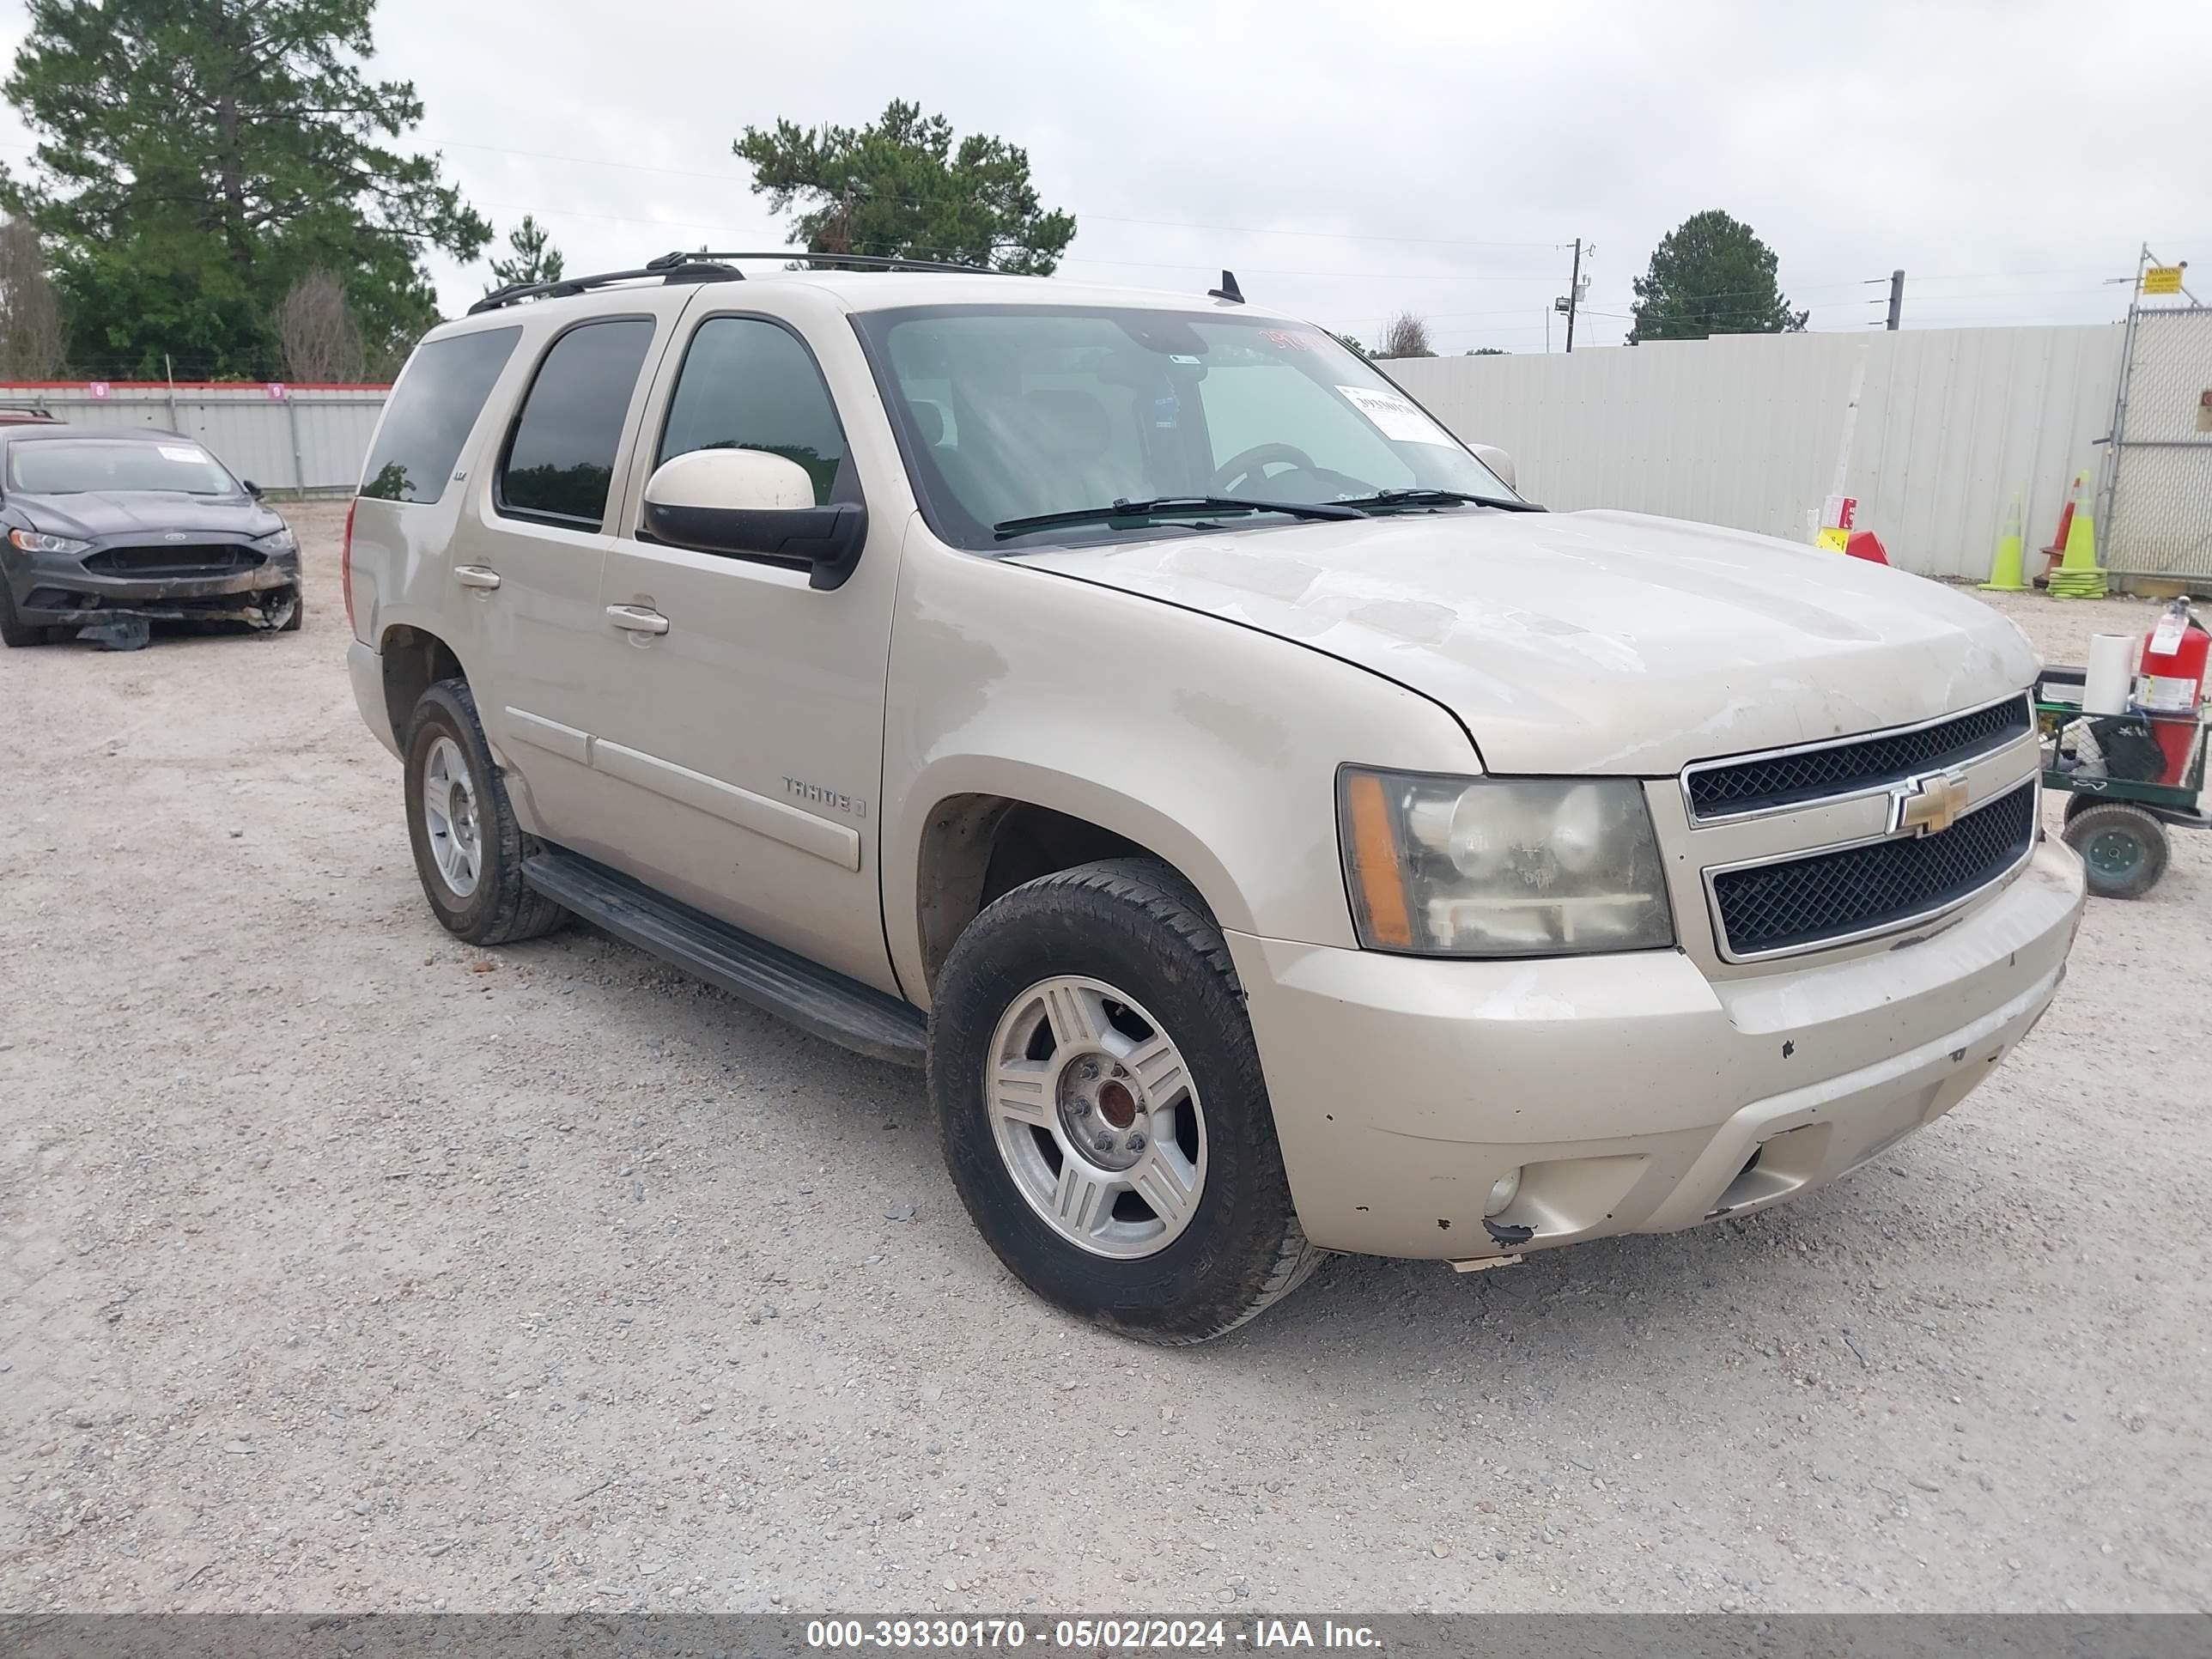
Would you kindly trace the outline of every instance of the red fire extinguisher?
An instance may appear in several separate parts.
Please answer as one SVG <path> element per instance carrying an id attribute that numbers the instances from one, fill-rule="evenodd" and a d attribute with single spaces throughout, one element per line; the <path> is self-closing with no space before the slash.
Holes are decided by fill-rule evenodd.
<path id="1" fill-rule="evenodd" d="M 2158 714 L 2188 718 L 2156 720 L 2151 722 L 2168 761 L 2165 781 L 2179 782 L 2196 740 L 2195 723 L 2203 696 L 2209 659 L 2212 659 L 2212 635 L 2194 618 L 2188 599 L 2181 598 L 2168 605 L 2144 641 L 2141 660 L 2142 689 L 2138 702 L 2142 709 Z"/>

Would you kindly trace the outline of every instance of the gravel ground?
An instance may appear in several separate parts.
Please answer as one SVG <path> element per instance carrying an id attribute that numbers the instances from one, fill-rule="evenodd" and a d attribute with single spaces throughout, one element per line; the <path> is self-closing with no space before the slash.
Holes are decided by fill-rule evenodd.
<path id="1" fill-rule="evenodd" d="M 1464 1278 L 1437 1266 L 1346 1259 L 1245 1333 L 1194 1352 L 1138 1348 L 1056 1316 L 1011 1281 L 972 1232 L 941 1174 L 918 1079 L 817 1042 L 584 931 L 485 956 L 444 936 L 420 898 L 401 822 L 398 769 L 360 726 L 345 684 L 331 507 L 301 509 L 314 605 L 303 634 L 0 653 L 0 1605 L 13 1609 L 2201 1609 L 2212 1603 L 2206 1358 L 2211 837 L 2189 836 L 2149 902 L 2093 904 L 2062 1001 L 1963 1109 L 1852 1179 L 1791 1206 L 1680 1236 L 1607 1241 Z M 2051 657 L 2079 661 L 2089 631 L 2148 626 L 2143 605 L 2007 602 Z"/>

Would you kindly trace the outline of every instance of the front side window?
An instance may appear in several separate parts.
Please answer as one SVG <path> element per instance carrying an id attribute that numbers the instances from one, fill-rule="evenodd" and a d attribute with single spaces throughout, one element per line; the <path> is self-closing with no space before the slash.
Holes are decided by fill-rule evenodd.
<path id="1" fill-rule="evenodd" d="M 427 343 L 415 351 L 393 390 L 363 473 L 361 495 L 402 502 L 430 503 L 440 500 L 487 398 L 522 332 L 518 326 L 471 331 Z"/>
<path id="2" fill-rule="evenodd" d="M 227 469 L 199 445 L 180 437 L 173 441 L 83 440 L 19 441 L 9 447 L 9 486 L 17 492 L 37 495 L 161 492 L 204 495 L 230 495 L 241 490 Z"/>
<path id="3" fill-rule="evenodd" d="M 561 335 L 546 354 L 524 404 L 499 479 L 498 502 L 502 513 L 594 532 L 602 528 L 623 425 L 655 325 L 650 319 L 635 318 L 584 324 Z"/>
<path id="4" fill-rule="evenodd" d="M 702 449 L 721 447 L 754 449 L 786 457 L 805 468 L 812 482 L 816 505 L 829 503 L 845 453 L 845 440 L 828 389 L 809 351 L 793 334 L 775 324 L 756 319 L 722 317 L 705 320 L 693 335 L 678 374 L 655 465 Z"/>
<path id="5" fill-rule="evenodd" d="M 1320 330 L 1264 318 L 1134 308 L 980 306 L 860 313 L 855 321 L 901 432 L 925 510 L 941 538 L 978 550 L 1026 544 L 1019 521 L 1129 502 L 1200 495 L 1318 506 L 1376 501 L 1391 491 L 1435 490 L 1515 502 L 1515 494 L 1455 438 L 1369 365 Z M 1152 532 L 1127 522 L 1084 527 L 1085 537 Z"/>

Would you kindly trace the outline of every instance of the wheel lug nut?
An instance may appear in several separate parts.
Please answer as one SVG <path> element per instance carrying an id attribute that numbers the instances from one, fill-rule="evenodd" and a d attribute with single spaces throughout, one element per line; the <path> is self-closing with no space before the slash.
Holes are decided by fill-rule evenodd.
<path id="1" fill-rule="evenodd" d="M 1131 1134 L 1127 1143 L 1127 1151 L 1137 1152 L 1143 1151 L 1146 1144 L 1146 1139 L 1142 1133 Z"/>
<path id="2" fill-rule="evenodd" d="M 1088 1116 L 1092 1109 L 1091 1102 L 1085 1099 L 1078 1099 L 1073 1104 L 1073 1114 L 1079 1118 Z"/>
<path id="3" fill-rule="evenodd" d="M 1097 1150 L 1102 1152 L 1112 1152 L 1114 1146 L 1114 1138 L 1109 1133 L 1101 1133 L 1095 1138 L 1094 1146 Z"/>

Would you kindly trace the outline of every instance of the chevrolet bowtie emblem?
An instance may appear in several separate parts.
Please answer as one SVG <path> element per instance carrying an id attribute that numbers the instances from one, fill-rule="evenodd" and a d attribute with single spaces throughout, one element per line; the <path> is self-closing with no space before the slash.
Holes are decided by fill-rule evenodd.
<path id="1" fill-rule="evenodd" d="M 1920 836 L 1936 834 L 1948 829 L 1966 811 L 1969 803 L 1969 786 L 1963 772 L 1954 771 L 1925 775 L 1892 789 L 1891 832 L 1909 830 Z"/>

